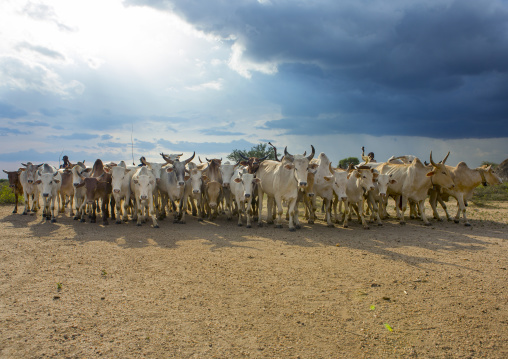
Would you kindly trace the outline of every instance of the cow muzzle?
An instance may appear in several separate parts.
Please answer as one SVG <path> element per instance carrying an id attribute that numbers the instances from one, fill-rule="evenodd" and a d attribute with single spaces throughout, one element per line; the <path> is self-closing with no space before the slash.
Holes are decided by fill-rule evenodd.
<path id="1" fill-rule="evenodd" d="M 81 183 L 73 183 L 73 186 L 76 187 Z"/>
<path id="2" fill-rule="evenodd" d="M 120 192 L 120 189 L 114 189 L 113 192 L 117 194 L 121 193 Z"/>
<path id="3" fill-rule="evenodd" d="M 230 184 L 228 183 L 223 183 L 223 188 L 230 188 Z"/>
<path id="4" fill-rule="evenodd" d="M 28 184 L 33 184 L 33 180 L 27 180 Z"/>
<path id="5" fill-rule="evenodd" d="M 313 193 L 308 193 L 309 198 L 310 197 L 314 197 L 315 194 Z"/>
<path id="6" fill-rule="evenodd" d="M 250 198 L 251 196 L 252 195 L 247 193 L 243 195 L 246 197 L 244 198 Z"/>
<path id="7" fill-rule="evenodd" d="M 194 195 L 195 194 L 199 194 L 200 192 L 200 190 L 193 190 Z"/>
<path id="8" fill-rule="evenodd" d="M 49 197 L 49 193 L 43 193 L 42 196 L 45 197 Z"/>
<path id="9" fill-rule="evenodd" d="M 305 182 L 301 181 L 300 183 L 299 181 L 299 186 L 303 188 L 305 188 L 307 186 L 307 182 Z"/>
<path id="10" fill-rule="evenodd" d="M 140 198 L 141 200 L 145 200 L 149 198 L 148 197 L 147 195 L 141 195 Z"/>

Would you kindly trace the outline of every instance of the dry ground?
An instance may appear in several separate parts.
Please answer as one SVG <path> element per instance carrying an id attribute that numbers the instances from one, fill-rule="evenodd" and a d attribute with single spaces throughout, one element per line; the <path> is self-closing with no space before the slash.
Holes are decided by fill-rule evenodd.
<path id="1" fill-rule="evenodd" d="M 175 224 L 169 219 L 160 222 L 161 228 L 137 227 L 132 223 L 106 226 L 73 221 L 66 213 L 56 224 L 47 223 L 39 216 L 11 214 L 12 206 L 0 206 L 0 358 L 7 358 L 244 358 L 508 358 L 508 204 L 496 202 L 484 208 L 468 207 L 473 227 L 433 220 L 430 228 L 413 219 L 402 227 L 392 218 L 383 226 L 365 230 L 354 221 L 348 229 L 327 227 L 323 221 L 308 225 L 294 233 L 271 226 L 248 229 L 220 218 L 215 222 L 200 223 L 190 216 L 185 225 Z"/>

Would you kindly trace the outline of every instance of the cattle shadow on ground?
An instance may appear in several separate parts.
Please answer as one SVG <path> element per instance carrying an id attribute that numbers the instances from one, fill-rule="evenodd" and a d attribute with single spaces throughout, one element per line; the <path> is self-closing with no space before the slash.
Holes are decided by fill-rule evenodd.
<path id="1" fill-rule="evenodd" d="M 43 239 L 51 239 L 56 230 L 65 230 L 68 234 L 67 238 L 82 244 L 97 241 L 113 243 L 125 249 L 151 247 L 157 247 L 161 249 L 176 249 L 185 241 L 196 241 L 202 243 L 203 248 L 213 251 L 235 248 L 259 250 L 252 242 L 265 241 L 280 242 L 281 246 L 293 246 L 305 248 L 338 246 L 381 256 L 392 261 L 400 261 L 416 267 L 431 263 L 454 265 L 443 261 L 427 258 L 416 251 L 407 255 L 407 248 L 413 247 L 434 252 L 481 251 L 492 245 L 492 240 L 508 240 L 508 236 L 505 232 L 506 224 L 482 220 L 470 220 L 472 227 L 466 227 L 462 224 L 431 220 L 432 225 L 427 227 L 418 220 L 409 220 L 403 227 L 393 218 L 385 221 L 383 226 L 371 225 L 371 229 L 366 230 L 353 218 L 347 230 L 336 224 L 334 228 L 328 228 L 321 217 L 312 225 L 301 220 L 302 228 L 294 232 L 289 232 L 286 222 L 281 230 L 271 225 L 258 226 L 254 223 L 253 228 L 238 227 L 235 220 L 229 221 L 222 217 L 212 222 L 206 221 L 198 222 L 196 217 L 189 215 L 186 224 L 175 224 L 169 217 L 159 222 L 160 228 L 153 228 L 150 221 L 139 227 L 132 221 L 116 225 L 114 220 L 110 220 L 107 226 L 102 225 L 102 221 L 92 223 L 87 219 L 86 224 L 75 221 L 67 214 L 57 216 L 57 223 L 48 223 L 38 215 L 25 216 L 18 214 L 7 214 L 0 222 L 10 223 L 16 228 L 29 228 L 33 236 Z"/>

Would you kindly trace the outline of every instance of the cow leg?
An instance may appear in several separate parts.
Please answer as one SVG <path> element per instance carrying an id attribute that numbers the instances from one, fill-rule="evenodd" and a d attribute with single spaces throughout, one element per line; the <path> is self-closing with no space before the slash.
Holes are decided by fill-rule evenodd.
<path id="1" fill-rule="evenodd" d="M 18 204 L 18 200 L 19 196 L 18 193 L 15 193 L 15 207 L 12 213 L 17 213 Z"/>
<path id="2" fill-rule="evenodd" d="M 187 198 L 185 197 L 180 200 L 179 207 L 180 215 L 180 219 L 179 223 L 181 224 L 185 224 L 186 223 L 185 218 L 187 210 Z"/>
<path id="3" fill-rule="evenodd" d="M 349 210 L 349 201 L 347 200 L 345 201 L 343 201 L 344 203 L 343 221 L 343 228 L 348 228 Z M 341 205 L 342 203 L 342 201 L 341 200 Z"/>
<path id="4" fill-rule="evenodd" d="M 291 231 L 295 231 L 297 227 L 294 222 L 298 223 L 297 219 L 295 222 L 295 216 L 297 216 L 298 212 L 296 208 L 297 204 L 297 200 L 295 199 L 291 199 L 289 200 L 288 201 L 288 205 L 289 221 L 288 223 L 290 232 Z M 280 227 L 277 228 L 282 228 L 282 222 L 281 213 L 282 206 L 280 203 L 280 207 L 278 204 L 279 214 L 279 221 Z M 299 223 L 298 226 L 299 228 Z"/>
<path id="5" fill-rule="evenodd" d="M 55 223 L 56 222 L 55 209 L 55 200 L 58 204 L 58 193 L 56 196 L 52 196 L 50 203 L 51 215 L 51 223 Z M 59 211 L 56 213 L 60 213 L 60 208 Z"/>
<path id="6" fill-rule="evenodd" d="M 276 205 L 274 201 L 274 198 L 270 197 L 267 196 L 267 224 L 273 224 L 275 221 L 277 217 L 276 216 L 276 212 L 275 207 Z"/>
<path id="7" fill-rule="evenodd" d="M 355 206 L 358 210 L 358 212 L 357 212 L 364 229 L 368 229 L 370 228 L 366 220 L 365 219 L 363 202 L 363 198 L 361 202 L 356 204 Z"/>
<path id="8" fill-rule="evenodd" d="M 261 227 L 263 226 L 262 214 L 263 204 L 263 196 L 264 194 L 262 190 L 261 191 L 261 186 L 258 186 L 258 226 Z M 269 214 L 267 214 L 267 218 L 266 221 L 268 224 L 268 218 Z M 268 202 L 267 204 L 267 209 L 268 207 Z"/>
<path id="9" fill-rule="evenodd" d="M 433 217 L 439 221 L 443 221 L 442 220 L 437 211 L 437 202 L 438 194 L 437 190 L 431 188 L 429 198 L 429 203 L 432 209 L 433 213 Z"/>
<path id="10" fill-rule="evenodd" d="M 58 212 L 61 213 L 65 213 L 65 194 L 60 192 L 60 193 L 57 194 L 57 201 L 59 204 L 59 208 Z"/>
<path id="11" fill-rule="evenodd" d="M 431 224 L 428 220 L 425 213 L 424 200 L 422 200 L 417 202 L 420 213 L 421 211 L 421 216 L 422 220 L 426 226 L 430 226 Z"/>
<path id="12" fill-rule="evenodd" d="M 469 226 L 471 225 L 468 221 L 466 214 L 466 207 L 464 199 L 463 194 L 459 193 L 457 196 L 457 205 L 458 209 L 457 214 L 455 218 L 455 223 L 459 223 L 460 215 L 461 214 L 463 215 L 464 223 L 465 226 Z"/>
<path id="13" fill-rule="evenodd" d="M 405 196 L 401 195 L 396 197 L 400 200 L 401 205 L 400 212 L 400 216 L 399 218 L 400 222 L 398 222 L 402 225 L 406 224 L 405 219 L 405 212 L 407 208 L 407 200 Z"/>
<path id="14" fill-rule="evenodd" d="M 154 201 L 152 196 L 149 196 L 148 203 L 150 213 L 152 218 L 153 228 L 159 228 L 159 225 L 158 225 L 156 213 L 154 207 Z M 181 206 L 181 203 L 180 204 Z"/>
<path id="15" fill-rule="evenodd" d="M 274 200 L 277 211 L 277 218 L 275 224 L 276 224 L 275 227 L 278 228 L 282 228 L 282 218 L 283 212 L 282 199 L 280 198 L 275 198 L 272 200 Z"/>
<path id="16" fill-rule="evenodd" d="M 26 192 L 28 191 L 24 191 L 24 209 L 22 214 L 26 216 L 29 211 L 29 206 L 30 198 L 28 193 Z"/>

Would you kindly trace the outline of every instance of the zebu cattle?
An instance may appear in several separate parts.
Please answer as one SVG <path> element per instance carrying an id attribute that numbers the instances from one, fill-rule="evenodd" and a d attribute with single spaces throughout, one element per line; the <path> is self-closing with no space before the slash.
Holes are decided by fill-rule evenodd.
<path id="1" fill-rule="evenodd" d="M 195 168 L 190 170 L 190 181 L 191 195 L 193 199 L 197 201 L 197 209 L 198 221 L 202 221 L 204 217 L 204 197 L 203 199 L 204 182 L 202 176 L 202 169 Z"/>
<path id="2" fill-rule="evenodd" d="M 236 202 L 238 210 L 238 226 L 242 226 L 242 212 L 246 217 L 246 227 L 251 228 L 251 224 L 252 210 L 251 203 L 253 196 L 254 185 L 259 183 L 260 179 L 255 177 L 242 168 L 237 168 L 234 174 L 230 185 L 232 197 Z"/>
<path id="3" fill-rule="evenodd" d="M 333 183 L 330 176 L 332 174 L 331 167 L 331 163 L 326 154 L 320 153 L 317 159 L 312 159 L 310 166 L 315 166 L 316 172 L 314 176 L 314 189 L 315 197 L 321 197 L 323 199 L 325 206 L 325 218 L 328 226 L 333 228 L 330 212 L 330 207 L 333 200 Z M 313 200 L 312 211 L 310 214 L 309 223 L 313 223 L 315 216 L 315 198 Z"/>
<path id="4" fill-rule="evenodd" d="M 38 179 L 34 182 L 39 186 L 39 192 L 41 193 L 43 202 L 43 216 L 47 220 L 51 220 L 52 224 L 56 222 L 55 211 L 55 200 L 60 208 L 60 204 L 58 200 L 61 184 L 61 175 L 55 167 L 45 164 L 37 170 Z"/>
<path id="5" fill-rule="evenodd" d="M 142 156 L 140 160 L 143 165 L 148 166 L 154 175 L 156 182 L 156 187 L 154 187 L 153 195 L 154 197 L 154 205 L 157 218 L 161 218 L 159 202 L 159 196 L 158 187 L 161 180 L 162 168 L 162 167 L 166 165 L 166 161 L 165 163 L 155 162 L 149 162 L 143 157 Z"/>
<path id="6" fill-rule="evenodd" d="M 228 220 L 232 219 L 232 201 L 231 197 L 232 193 L 231 188 L 230 188 L 233 175 L 237 164 L 232 164 L 228 162 L 224 162 L 226 163 L 222 163 L 219 169 L 221 173 L 222 181 L 223 192 L 223 196 L 225 203 L 225 208 L 226 216 Z"/>
<path id="7" fill-rule="evenodd" d="M 183 161 L 177 160 L 179 159 L 174 160 L 161 153 L 162 158 L 167 162 L 166 166 L 162 167 L 161 179 L 159 183 L 159 190 L 172 202 L 179 201 L 178 213 L 175 213 L 174 219 L 174 223 L 185 223 L 185 219 L 188 203 L 187 199 L 191 192 L 190 177 L 187 173 L 186 165 L 192 161 L 195 156 L 195 151 L 192 156 Z M 168 202 L 168 201 L 164 200 L 163 207 L 164 211 Z"/>
<path id="8" fill-rule="evenodd" d="M 96 201 L 101 199 L 101 207 L 103 224 L 108 226 L 109 208 L 109 201 L 111 197 L 112 188 L 111 183 L 111 175 L 105 172 L 103 162 L 98 158 L 94 164 L 94 165 L 91 175 L 87 178 L 81 174 L 80 177 L 83 182 L 76 187 L 86 187 L 86 201 L 83 202 L 80 208 L 81 218 L 81 222 L 85 222 L 85 219 L 83 215 L 86 204 L 92 204 L 92 212 L 91 223 L 96 223 L 96 212 L 97 208 Z M 111 205 L 111 218 L 115 219 L 113 202 Z"/>
<path id="9" fill-rule="evenodd" d="M 223 194 L 222 185 L 222 176 L 220 170 L 220 166 L 223 159 L 214 159 L 210 160 L 206 158 L 208 165 L 203 171 L 202 177 L 204 181 L 203 184 L 204 189 L 203 193 L 204 199 L 204 207 L 207 213 L 210 220 L 212 220 L 217 217 L 218 213 L 218 206 L 222 199 Z"/>
<path id="10" fill-rule="evenodd" d="M 60 196 L 60 213 L 65 213 L 65 208 L 67 203 L 70 203 L 70 215 L 74 217 L 73 205 L 74 199 L 74 195 L 73 176 L 71 171 L 72 165 L 65 168 L 61 168 L 57 171 L 61 174 L 61 184 L 59 196 Z M 70 201 L 66 202 L 66 197 L 68 197 Z"/>
<path id="11" fill-rule="evenodd" d="M 329 169 L 331 175 L 323 177 L 324 179 L 331 182 L 333 193 L 333 203 L 334 219 L 335 223 L 339 223 L 343 222 L 343 218 L 339 218 L 339 214 L 337 210 L 337 204 L 340 203 L 341 205 L 346 203 L 347 199 L 346 186 L 347 188 L 348 172 L 340 168 L 333 168 L 330 162 Z"/>
<path id="12" fill-rule="evenodd" d="M 141 226 L 143 221 L 147 218 L 148 214 L 152 216 L 153 228 L 159 228 L 154 208 L 154 204 L 153 193 L 156 187 L 156 181 L 155 176 L 148 166 L 142 167 L 137 170 L 132 177 L 131 184 L 131 189 L 134 195 L 136 203 L 135 208 L 137 215 L 137 226 Z"/>
<path id="13" fill-rule="evenodd" d="M 105 171 L 111 175 L 112 195 L 115 201 L 117 219 L 115 224 L 122 224 L 122 219 L 125 223 L 128 221 L 127 208 L 129 207 L 132 194 L 131 189 L 131 179 L 137 167 L 130 167 L 126 166 L 125 162 L 121 161 L 118 165 L 110 168 L 104 167 Z"/>
<path id="14" fill-rule="evenodd" d="M 273 199 L 277 207 L 277 217 L 276 228 L 282 228 L 282 216 L 283 210 L 282 205 L 282 201 L 287 201 L 288 205 L 289 219 L 289 230 L 292 231 L 299 227 L 298 212 L 295 207 L 299 190 L 304 190 L 307 186 L 307 175 L 309 168 L 309 164 L 315 154 L 315 150 L 312 145 L 312 154 L 306 157 L 302 155 L 292 155 L 288 153 L 286 147 L 284 159 L 280 162 L 267 160 L 261 163 L 255 176 L 261 180 L 258 186 L 259 198 L 259 211 L 260 215 L 259 224 L 261 227 L 263 223 L 261 216 L 263 203 L 263 196 L 265 192 L 269 199 Z M 272 213 L 270 201 L 268 203 L 268 214 Z"/>
<path id="15" fill-rule="evenodd" d="M 502 180 L 493 172 L 491 166 L 484 166 L 473 169 L 470 169 L 465 162 L 461 162 L 454 167 L 446 166 L 456 186 L 451 189 L 444 189 L 434 188 L 430 190 L 430 203 L 433 210 L 434 218 L 441 220 L 437 211 L 436 202 L 439 201 L 445 212 L 448 220 L 452 220 L 443 201 L 447 201 L 449 196 L 454 197 L 457 201 L 458 210 L 454 220 L 455 223 L 459 223 L 460 215 L 462 213 L 465 226 L 470 226 L 466 213 L 467 200 L 472 198 L 474 189 L 481 184 L 484 186 L 501 184 Z"/>
<path id="16" fill-rule="evenodd" d="M 261 163 L 269 157 L 269 154 L 262 158 L 254 157 L 247 157 L 240 153 L 239 153 L 243 160 L 240 164 L 247 167 L 247 172 L 251 174 L 256 174 L 257 171 Z M 251 201 L 252 205 L 254 220 L 257 220 L 259 216 L 259 201 L 258 197 L 257 184 L 254 187 L 254 195 Z M 275 156 L 276 158 L 276 151 Z"/>
<path id="17" fill-rule="evenodd" d="M 73 219 L 76 220 L 83 218 L 84 219 L 85 206 L 83 206 L 83 211 L 80 210 L 81 207 L 86 200 L 86 189 L 84 186 L 78 187 L 79 184 L 83 182 L 82 178 L 86 178 L 89 177 L 92 170 L 92 168 L 86 168 L 83 162 L 78 162 L 78 164 L 74 165 L 71 169 L 73 188 L 74 186 L 74 204 L 76 211 L 75 215 Z"/>
<path id="18" fill-rule="evenodd" d="M 407 201 L 412 200 L 417 203 L 422 216 L 422 219 L 425 225 L 431 225 L 425 214 L 424 205 L 424 201 L 430 188 L 435 184 L 447 189 L 453 189 L 454 183 L 448 170 L 445 165 L 449 152 L 441 163 L 435 163 L 432 158 L 432 151 L 429 158 L 433 166 L 429 167 L 424 166 L 418 158 L 414 160 L 411 164 L 398 164 L 384 163 L 376 169 L 382 174 L 387 174 L 392 176 L 396 183 L 392 185 L 388 192 L 390 195 L 401 196 L 400 203 L 402 212 L 399 214 L 399 206 L 396 206 L 397 210 L 397 215 L 401 224 L 405 224 L 404 213 L 407 207 Z"/>
<path id="19" fill-rule="evenodd" d="M 12 213 L 17 213 L 18 205 L 18 200 L 20 195 L 23 195 L 23 188 L 20 181 L 20 172 L 18 171 L 8 171 L 4 170 L 2 171 L 8 175 L 9 184 L 9 188 L 11 188 L 15 196 L 15 207 Z"/>
<path id="20" fill-rule="evenodd" d="M 385 218 L 386 208 L 386 204 L 387 194 L 389 186 L 395 184 L 396 180 L 391 178 L 391 176 L 386 174 L 378 174 L 376 179 L 374 181 L 374 189 L 370 191 L 366 194 L 366 197 L 369 208 L 371 211 L 371 217 L 370 221 L 376 220 L 378 225 L 383 225 L 381 218 Z"/>
<path id="21" fill-rule="evenodd" d="M 386 161 L 393 164 L 411 164 L 417 157 L 413 155 L 402 155 L 404 156 L 400 156 L 394 157 L 396 156 L 392 156 Z"/>
<path id="22" fill-rule="evenodd" d="M 25 203 L 24 212 L 21 214 L 26 215 L 30 210 L 30 198 L 32 198 L 32 206 L 31 208 L 32 212 L 36 212 L 40 208 L 39 201 L 39 193 L 38 186 L 34 183 L 37 178 L 37 169 L 43 164 L 35 165 L 30 162 L 25 163 L 27 164 L 21 163 L 26 168 L 20 168 L 21 172 L 20 177 L 20 181 L 23 188 L 23 192 Z"/>
<path id="23" fill-rule="evenodd" d="M 377 173 L 372 168 L 360 166 L 348 174 L 346 185 L 346 193 L 347 199 L 345 203 L 345 209 L 343 227 L 348 228 L 348 219 L 350 219 L 353 208 L 358 215 L 358 219 L 365 229 L 369 228 L 364 216 L 364 194 L 374 189 L 373 180 L 377 177 Z"/>

